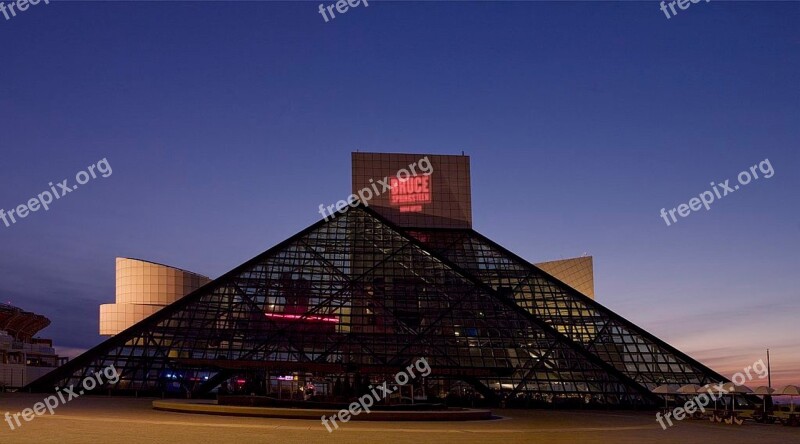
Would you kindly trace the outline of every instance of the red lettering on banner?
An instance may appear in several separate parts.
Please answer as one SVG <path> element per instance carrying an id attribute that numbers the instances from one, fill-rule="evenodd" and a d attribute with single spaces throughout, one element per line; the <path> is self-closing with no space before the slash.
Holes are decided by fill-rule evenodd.
<path id="1" fill-rule="evenodd" d="M 391 197 L 390 201 L 393 206 L 399 206 L 401 212 L 421 212 L 423 208 L 421 204 L 432 203 L 432 195 L 430 183 L 430 176 L 423 175 L 421 176 L 411 176 L 405 179 L 392 178 L 390 181 L 391 191 Z"/>

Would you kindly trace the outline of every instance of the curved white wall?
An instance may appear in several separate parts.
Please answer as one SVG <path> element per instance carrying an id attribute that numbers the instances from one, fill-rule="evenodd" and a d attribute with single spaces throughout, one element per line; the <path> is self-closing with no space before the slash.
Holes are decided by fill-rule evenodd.
<path id="1" fill-rule="evenodd" d="M 114 335 L 129 327 L 200 287 L 211 281 L 207 277 L 186 271 L 163 265 L 129 258 L 116 258 L 116 303 L 110 304 L 101 304 L 100 309 L 100 334 L 110 336 Z"/>

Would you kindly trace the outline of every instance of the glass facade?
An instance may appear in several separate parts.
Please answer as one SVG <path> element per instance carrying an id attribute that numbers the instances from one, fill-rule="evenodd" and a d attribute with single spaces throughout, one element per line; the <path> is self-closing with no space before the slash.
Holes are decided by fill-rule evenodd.
<path id="1" fill-rule="evenodd" d="M 726 379 L 596 302 L 522 259 L 473 230 L 441 230 L 417 229 L 409 233 L 424 243 L 426 247 L 451 261 L 485 284 L 504 294 L 533 316 L 549 324 L 559 332 L 640 384 L 650 389 L 662 384 L 705 384 Z"/>
<path id="2" fill-rule="evenodd" d="M 371 209 L 360 206 L 327 221 L 321 221 L 104 342 L 27 387 L 36 392 L 79 383 L 83 378 L 113 364 L 121 376 L 117 383 L 103 388 L 110 393 L 128 392 L 201 396 L 224 387 L 226 391 L 245 384 L 245 392 L 282 395 L 282 382 L 296 392 L 313 383 L 321 392 L 346 393 L 348 388 L 386 380 L 420 358 L 426 358 L 433 372 L 416 388 L 439 398 L 469 391 L 490 401 L 534 405 L 566 403 L 608 405 L 654 405 L 661 401 L 649 391 L 657 384 L 669 382 L 702 384 L 725 379 L 472 230 L 401 228 Z"/>

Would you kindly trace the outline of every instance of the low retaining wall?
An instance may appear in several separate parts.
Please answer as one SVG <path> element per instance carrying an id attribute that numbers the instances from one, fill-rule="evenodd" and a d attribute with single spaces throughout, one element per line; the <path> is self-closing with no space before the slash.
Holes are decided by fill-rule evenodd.
<path id="1" fill-rule="evenodd" d="M 337 414 L 339 410 L 254 407 L 218 405 L 214 402 L 206 401 L 165 401 L 159 400 L 152 403 L 155 410 L 185 413 L 208 414 L 234 416 L 275 418 L 292 419 L 306 419 L 319 420 L 323 416 L 331 416 Z M 492 415 L 490 410 L 458 409 L 449 409 L 447 410 L 423 411 L 373 411 L 352 416 L 350 420 L 357 421 L 466 421 L 491 419 Z"/>

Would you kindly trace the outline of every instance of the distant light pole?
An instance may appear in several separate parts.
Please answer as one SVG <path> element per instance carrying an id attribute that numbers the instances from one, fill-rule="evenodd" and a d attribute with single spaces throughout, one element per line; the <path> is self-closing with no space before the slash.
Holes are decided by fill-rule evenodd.
<path id="1" fill-rule="evenodd" d="M 767 408 L 767 404 L 769 404 L 769 410 L 772 411 L 773 406 L 772 402 L 771 391 L 771 373 L 770 360 L 769 349 L 767 349 L 767 359 L 768 381 L 768 387 L 767 394 L 764 398 L 764 411 L 766 416 Z"/>
<path id="2" fill-rule="evenodd" d="M 768 375 L 768 387 L 771 388 L 771 377 L 770 360 L 769 349 L 767 349 L 767 355 Z"/>

